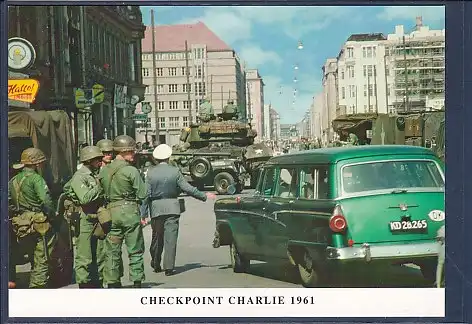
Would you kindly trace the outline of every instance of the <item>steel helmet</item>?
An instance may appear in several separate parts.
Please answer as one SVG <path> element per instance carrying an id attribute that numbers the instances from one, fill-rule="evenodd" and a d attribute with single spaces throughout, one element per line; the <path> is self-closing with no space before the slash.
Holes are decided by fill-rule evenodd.
<path id="1" fill-rule="evenodd" d="M 113 150 L 113 141 L 108 139 L 103 139 L 99 141 L 98 141 L 96 145 L 102 152 L 112 152 Z"/>
<path id="2" fill-rule="evenodd" d="M 100 157 L 100 158 L 103 157 L 102 151 L 96 146 L 87 146 L 83 148 L 82 148 L 80 152 L 80 162 L 84 162 L 92 160 L 92 159 Z"/>
<path id="3" fill-rule="evenodd" d="M 21 155 L 21 159 L 20 164 L 27 165 L 32 165 L 41 163 L 46 161 L 46 157 L 44 153 L 40 150 L 36 148 L 28 148 L 23 151 Z"/>
<path id="4" fill-rule="evenodd" d="M 127 135 L 119 135 L 114 139 L 113 143 L 113 147 L 114 151 L 118 152 L 135 151 L 136 149 L 136 144 L 135 140 L 131 137 Z"/>

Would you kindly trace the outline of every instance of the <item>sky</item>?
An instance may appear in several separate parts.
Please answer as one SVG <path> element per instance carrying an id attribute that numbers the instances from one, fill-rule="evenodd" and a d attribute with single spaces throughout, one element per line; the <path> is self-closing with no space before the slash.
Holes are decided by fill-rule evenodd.
<path id="1" fill-rule="evenodd" d="M 371 6 L 342 6 L 281 7 L 259 6 L 248 7 L 172 6 L 156 6 L 154 7 L 142 7 L 144 25 L 151 25 L 150 8 L 154 8 L 156 25 L 162 25 L 203 22 L 228 45 L 233 48 L 248 68 L 258 69 L 264 81 L 264 102 L 273 106 L 281 116 L 281 123 L 294 123 L 299 122 L 312 103 L 313 97 L 322 92 L 322 67 L 327 58 L 336 58 L 344 43 L 351 34 L 362 33 L 394 33 L 395 25 L 404 25 L 406 32 L 413 30 L 416 16 L 423 16 L 423 25 L 428 25 L 432 29 L 445 29 L 445 11 L 443 6 L 434 7 L 416 6 L 401 7 Z M 304 49 L 298 49 L 298 44 L 301 40 Z M 293 103 L 295 86 L 297 90 L 294 106 Z M 294 82 L 295 76 L 298 81 Z M 298 70 L 294 68 L 297 64 Z"/>

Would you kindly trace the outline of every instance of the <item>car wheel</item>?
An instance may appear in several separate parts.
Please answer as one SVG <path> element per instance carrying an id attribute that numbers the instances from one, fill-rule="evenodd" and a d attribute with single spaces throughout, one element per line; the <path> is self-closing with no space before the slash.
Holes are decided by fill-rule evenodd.
<path id="1" fill-rule="evenodd" d="M 243 273 L 248 271 L 249 269 L 250 264 L 250 260 L 249 260 L 240 254 L 236 247 L 235 243 L 233 241 L 230 247 L 231 265 L 235 273 Z"/>
<path id="2" fill-rule="evenodd" d="M 214 181 L 214 186 L 216 191 L 220 194 L 227 194 L 228 188 L 231 185 L 235 185 L 235 181 L 233 176 L 229 173 L 225 172 L 221 172 L 216 175 Z"/>
<path id="3" fill-rule="evenodd" d="M 193 179 L 203 179 L 209 176 L 211 171 L 211 165 L 209 161 L 205 158 L 201 157 L 198 157 L 193 160 L 190 164 L 189 170 L 191 175 Z"/>
<path id="4" fill-rule="evenodd" d="M 304 287 L 311 288 L 318 287 L 321 281 L 320 274 L 314 267 L 314 263 L 311 257 L 308 252 L 304 252 L 303 258 L 298 264 L 298 268 L 301 281 Z"/>

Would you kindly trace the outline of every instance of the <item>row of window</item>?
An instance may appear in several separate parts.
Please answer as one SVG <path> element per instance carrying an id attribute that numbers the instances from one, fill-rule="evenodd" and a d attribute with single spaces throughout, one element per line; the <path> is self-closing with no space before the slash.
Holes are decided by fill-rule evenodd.
<path id="1" fill-rule="evenodd" d="M 159 128 L 162 129 L 167 129 L 165 128 L 174 129 L 178 129 L 189 126 L 189 117 L 187 116 L 176 116 L 172 117 L 158 117 L 159 121 Z M 136 125 L 138 129 L 141 129 L 146 128 L 146 124 L 143 122 L 138 122 Z M 152 128 L 153 123 L 154 125 L 154 120 L 153 120 L 149 117 L 147 121 L 147 126 L 148 128 Z M 193 116 L 194 123 L 196 120 L 196 116 Z"/>
<path id="2" fill-rule="evenodd" d="M 165 85 L 159 84 L 161 85 L 157 85 L 157 93 L 163 94 L 164 93 L 183 93 L 192 92 L 192 88 L 191 84 L 180 84 L 182 85 L 174 84 L 169 84 Z M 194 83 L 195 95 L 201 95 L 201 96 L 206 94 L 206 87 L 204 82 L 196 82 Z M 153 86 L 149 85 L 146 88 L 145 93 L 149 95 L 149 94 L 153 94 Z"/>
<path id="3" fill-rule="evenodd" d="M 155 55 L 156 60 L 185 60 L 186 56 L 184 51 L 181 52 L 157 53 Z M 206 53 L 204 48 L 194 48 L 193 51 L 189 51 L 188 54 L 188 59 L 203 59 L 206 57 L 205 53 Z M 151 60 L 153 59 L 152 54 L 142 54 L 142 60 L 145 61 Z"/>
<path id="4" fill-rule="evenodd" d="M 163 101 L 159 101 L 157 102 L 157 106 L 158 110 L 188 110 L 192 105 L 192 108 L 196 107 L 195 110 L 198 111 L 198 107 L 203 103 L 203 99 L 197 99 L 196 98 L 195 103 L 192 101 L 169 101 L 167 102 Z"/>
<path id="5" fill-rule="evenodd" d="M 362 47 L 363 57 L 364 58 L 375 58 L 376 56 L 376 46 L 364 46 L 366 47 Z M 347 58 L 354 58 L 354 48 L 350 47 L 348 47 L 347 46 L 346 51 Z"/>
<path id="6" fill-rule="evenodd" d="M 203 78 L 205 73 L 203 64 L 198 66 L 194 66 L 193 69 L 190 67 L 187 69 L 187 67 L 178 67 L 160 68 L 156 68 L 156 75 L 157 77 L 180 76 L 187 76 L 186 72 L 188 71 L 188 75 L 192 76 L 192 71 L 195 71 L 195 75 L 193 75 L 193 77 L 198 78 Z M 144 68 L 143 67 L 142 72 L 143 77 L 148 77 L 152 76 L 151 73 L 152 69 L 148 68 Z M 163 73 L 166 72 L 166 74 Z"/>
<path id="7" fill-rule="evenodd" d="M 365 83 L 364 88 L 364 97 L 367 97 L 369 93 L 371 97 L 375 97 L 377 93 L 377 84 L 372 84 L 366 85 Z M 357 87 L 354 85 L 349 85 L 347 89 L 350 98 L 354 98 L 356 97 L 356 93 Z M 346 88 L 342 86 L 341 91 L 341 97 L 342 99 L 346 99 Z M 388 84 L 387 89 L 387 95 L 390 95 L 390 87 Z"/>
<path id="8" fill-rule="evenodd" d="M 89 21 L 86 29 L 88 42 L 86 43 L 87 55 L 87 59 L 88 61 L 101 67 L 108 65 L 107 72 L 118 79 L 126 81 L 135 81 L 137 77 L 134 67 L 136 64 L 136 55 L 137 53 L 135 44 L 126 41 L 124 36 L 112 33 L 108 27 Z"/>
<path id="9" fill-rule="evenodd" d="M 369 76 L 370 77 L 376 77 L 377 75 L 377 70 L 376 65 L 363 65 L 363 76 L 365 77 Z M 346 68 L 346 73 L 347 71 L 348 78 L 355 78 L 355 69 L 354 65 L 348 65 Z M 341 71 L 341 79 L 344 80 L 345 78 L 345 71 Z M 389 74 L 388 70 L 388 68 L 386 72 L 388 77 Z"/>

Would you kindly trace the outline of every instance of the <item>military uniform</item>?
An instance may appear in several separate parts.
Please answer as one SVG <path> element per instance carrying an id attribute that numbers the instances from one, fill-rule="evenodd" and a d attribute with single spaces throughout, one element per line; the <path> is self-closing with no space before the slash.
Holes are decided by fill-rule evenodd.
<path id="1" fill-rule="evenodd" d="M 24 166 L 22 171 L 12 178 L 9 183 L 9 200 L 11 200 L 11 226 L 13 234 L 17 237 L 18 249 L 12 256 L 20 257 L 25 252 L 28 254 L 29 260 L 32 264 L 29 287 L 32 288 L 47 288 L 49 283 L 49 260 L 55 240 L 55 236 L 51 227 L 50 222 L 55 214 L 48 187 L 43 177 L 34 170 L 30 165 L 37 165 L 47 161 L 44 153 L 38 149 L 32 148 L 24 150 L 21 156 L 21 164 Z M 15 262 L 18 260 L 11 260 L 10 262 Z"/>
<path id="2" fill-rule="evenodd" d="M 208 97 L 207 99 L 206 97 L 204 101 L 200 106 L 199 111 L 199 118 L 204 122 L 211 121 L 209 120 L 214 119 L 214 111 L 213 107 L 209 101 Z"/>
<path id="3" fill-rule="evenodd" d="M 113 141 L 109 139 L 102 139 L 97 142 L 97 147 L 100 149 L 104 156 L 103 159 L 103 164 L 101 170 L 111 163 L 113 159 Z M 98 268 L 101 281 L 103 282 L 106 254 L 105 248 L 105 244 L 99 244 L 97 248 L 97 261 L 99 269 Z M 123 273 L 123 264 L 121 267 Z"/>
<path id="4" fill-rule="evenodd" d="M 129 274 L 130 280 L 134 282 L 136 286 L 140 286 L 141 282 L 145 279 L 143 255 L 144 253 L 144 243 L 143 232 L 141 224 L 140 209 L 139 203 L 145 199 L 146 195 L 146 186 L 138 170 L 123 159 L 116 158 L 113 162 L 101 171 L 100 180 L 105 192 L 108 202 L 107 207 L 111 213 L 112 221 L 112 226 L 110 232 L 105 240 L 107 256 L 105 271 L 105 280 L 109 288 L 116 288 L 121 287 L 121 278 L 123 274 L 122 267 L 122 244 L 124 239 L 128 252 L 129 260 Z M 122 135 L 115 138 L 114 143 L 114 149 L 117 153 L 135 150 L 135 141 L 130 136 Z"/>
<path id="5" fill-rule="evenodd" d="M 78 232 L 78 236 L 76 240 L 75 261 L 75 269 L 76 283 L 78 283 L 80 288 L 98 288 L 102 286 L 103 278 L 103 271 L 98 271 L 103 269 L 104 263 L 103 241 L 98 239 L 94 232 L 98 225 L 98 220 L 97 213 L 99 208 L 103 206 L 104 202 L 103 197 L 103 191 L 98 178 L 98 169 L 93 171 L 87 162 L 97 158 L 103 158 L 100 148 L 94 146 L 90 146 L 82 149 L 80 153 L 82 163 L 85 163 L 73 176 L 71 180 L 64 186 L 64 191 L 80 209 L 80 216 Z"/>
<path id="6" fill-rule="evenodd" d="M 223 113 L 227 114 L 231 114 L 236 115 L 238 114 L 238 109 L 237 107 L 232 100 L 229 100 L 223 110 Z"/>

